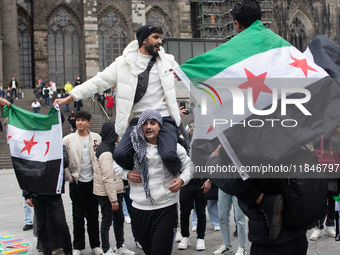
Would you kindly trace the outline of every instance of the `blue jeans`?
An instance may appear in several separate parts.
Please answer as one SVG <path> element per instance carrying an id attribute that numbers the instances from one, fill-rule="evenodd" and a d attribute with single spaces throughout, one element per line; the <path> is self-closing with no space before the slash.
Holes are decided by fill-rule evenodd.
<path id="1" fill-rule="evenodd" d="M 24 221 L 25 225 L 33 225 L 33 216 L 32 209 L 26 202 L 24 196 L 23 198 L 23 203 L 24 217 Z"/>
<path id="2" fill-rule="evenodd" d="M 207 206 L 209 215 L 209 219 L 212 226 L 215 227 L 219 227 L 220 225 L 219 219 L 218 200 L 207 200 Z M 196 209 L 194 208 L 192 212 L 192 226 L 197 226 L 197 218 Z"/>
<path id="3" fill-rule="evenodd" d="M 49 97 L 44 97 L 45 103 L 45 105 L 49 106 Z"/>
<path id="4" fill-rule="evenodd" d="M 223 245 L 232 246 L 231 240 L 230 221 L 230 213 L 232 204 L 234 205 L 235 211 L 235 217 L 237 222 L 238 242 L 238 246 L 243 248 L 247 246 L 247 234 L 246 217 L 240 208 L 238 204 L 237 197 L 227 194 L 219 189 L 218 194 L 219 201 L 218 201 L 220 221 L 220 226 L 223 239 Z"/>
<path id="5" fill-rule="evenodd" d="M 64 105 L 64 112 L 69 112 L 69 103 L 68 105 Z"/>
<path id="6" fill-rule="evenodd" d="M 124 216 L 129 216 L 130 217 L 127 207 L 124 197 L 123 199 L 123 203 L 122 201 L 123 205 L 123 210 Z"/>

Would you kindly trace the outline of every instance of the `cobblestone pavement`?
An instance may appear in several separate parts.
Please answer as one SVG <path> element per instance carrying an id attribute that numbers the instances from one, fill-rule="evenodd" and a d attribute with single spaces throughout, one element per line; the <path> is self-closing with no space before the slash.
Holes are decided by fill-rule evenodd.
<path id="1" fill-rule="evenodd" d="M 31 249 L 30 254 L 42 254 L 36 251 L 36 239 L 33 235 L 33 230 L 25 231 L 22 230 L 24 224 L 23 219 L 23 215 L 21 191 L 16 180 L 13 169 L 10 170 L 0 170 L 0 225 L 0 244 L 2 241 L 1 236 L 7 235 L 11 235 L 17 238 L 22 238 L 29 242 Z M 207 220 L 207 227 L 205 241 L 206 247 L 205 251 L 195 251 L 196 237 L 196 233 L 191 232 L 190 240 L 192 245 L 186 250 L 178 250 L 177 247 L 178 243 L 175 243 L 173 254 L 179 255 L 198 254 L 202 255 L 207 254 L 213 254 L 213 252 L 222 242 L 221 231 L 214 231 L 210 223 Z M 340 242 L 335 242 L 334 239 L 324 235 L 316 242 L 309 241 L 308 255 L 320 254 L 323 255 L 336 255 L 340 254 Z M 68 224 L 70 229 L 71 235 L 73 230 L 72 225 L 72 221 L 71 202 L 68 193 L 68 184 L 65 184 L 66 192 L 63 196 L 64 205 Z M 130 224 L 125 224 L 125 243 L 126 247 L 136 252 L 136 254 L 144 254 L 142 251 L 135 247 L 131 231 Z M 115 240 L 112 229 L 111 227 L 110 238 L 112 247 L 115 246 Z M 86 244 L 86 248 L 83 252 L 84 255 L 90 254 L 90 249 L 87 239 Z M 237 250 L 237 238 L 232 237 L 232 242 L 234 250 Z M 233 220 L 231 221 L 231 230 L 234 231 L 235 227 Z M 251 244 L 248 241 L 247 253 L 249 254 L 249 248 Z M 307 233 L 307 237 L 309 237 L 312 231 L 310 229 Z M 0 247 L 0 255 L 1 253 L 1 245 Z"/>

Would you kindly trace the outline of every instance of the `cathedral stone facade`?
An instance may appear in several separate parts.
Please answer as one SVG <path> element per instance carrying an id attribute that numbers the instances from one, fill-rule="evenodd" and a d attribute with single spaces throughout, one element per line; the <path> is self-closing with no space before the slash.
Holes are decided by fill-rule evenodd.
<path id="1" fill-rule="evenodd" d="M 40 78 L 46 83 L 51 80 L 56 82 L 58 88 L 62 88 L 67 81 L 73 83 L 78 75 L 83 81 L 92 77 L 111 63 L 120 55 L 127 44 L 134 39 L 137 28 L 145 24 L 154 24 L 163 28 L 164 37 L 179 38 L 203 38 L 202 34 L 210 34 L 200 32 L 197 20 L 209 13 L 209 22 L 201 29 L 206 29 L 218 24 L 219 28 L 226 28 L 228 23 L 222 24 L 214 21 L 220 19 L 214 13 L 214 9 L 209 7 L 212 3 L 221 10 L 221 4 L 227 9 L 234 4 L 235 0 L 227 1 L 195 0 L 149 0 L 143 1 L 120 0 L 0 0 L 0 85 L 7 87 L 12 77 L 16 77 L 21 87 L 32 89 Z M 280 0 L 276 1 L 260 1 L 263 13 L 265 25 L 301 50 L 305 49 L 311 40 L 317 35 L 324 34 L 334 41 L 340 43 L 339 33 L 340 27 L 340 0 Z M 214 39 L 229 40 L 227 29 L 220 29 L 221 33 L 203 37 L 207 39 Z M 202 10 L 196 8 L 198 2 L 204 4 Z"/>

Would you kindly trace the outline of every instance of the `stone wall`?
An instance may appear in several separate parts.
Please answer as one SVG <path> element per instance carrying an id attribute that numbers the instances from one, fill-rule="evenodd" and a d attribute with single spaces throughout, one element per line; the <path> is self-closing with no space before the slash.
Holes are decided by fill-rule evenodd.
<path id="1" fill-rule="evenodd" d="M 1 18 L 0 19 L 0 86 L 3 86 L 3 61 L 2 50 L 2 46 L 3 40 L 2 33 Z M 0 15 L 2 15 L 1 8 L 1 2 L 0 5 Z"/>
<path id="2" fill-rule="evenodd" d="M 17 12 L 16 1 L 10 0 L 1 0 L 1 20 L 3 40 L 2 43 L 2 56 L 4 65 L 3 66 L 3 86 L 7 88 L 12 77 L 15 77 L 20 86 L 19 56 L 19 44 L 18 39 Z"/>

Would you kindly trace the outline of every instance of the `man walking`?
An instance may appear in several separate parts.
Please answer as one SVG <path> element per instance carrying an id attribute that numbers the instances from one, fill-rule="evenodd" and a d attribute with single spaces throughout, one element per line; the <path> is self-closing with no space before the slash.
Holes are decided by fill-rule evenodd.
<path id="1" fill-rule="evenodd" d="M 70 183 L 70 195 L 72 202 L 72 206 L 74 234 L 73 243 L 74 248 L 73 255 L 81 255 L 84 248 L 85 250 L 85 223 L 84 219 L 86 216 L 88 234 L 92 253 L 99 255 L 104 254 L 100 247 L 98 213 L 98 202 L 96 197 L 93 193 L 93 174 L 94 168 L 98 167 L 96 164 L 96 158 L 95 153 L 101 141 L 101 137 L 97 134 L 89 131 L 88 127 L 90 123 L 91 115 L 84 111 L 80 111 L 75 114 L 77 131 L 63 138 L 63 144 L 65 145 L 69 155 L 69 167 L 65 171 L 66 178 Z"/>

